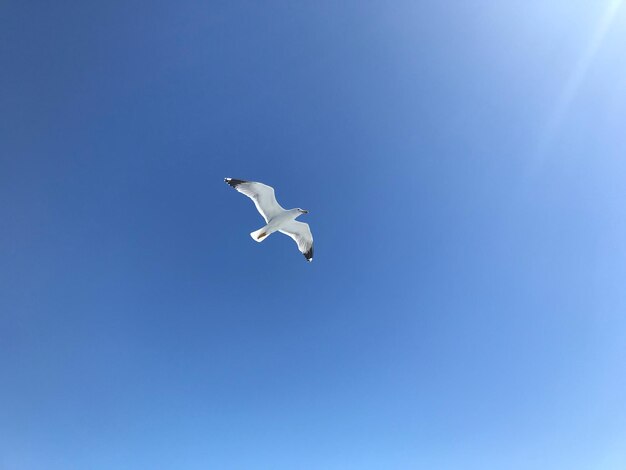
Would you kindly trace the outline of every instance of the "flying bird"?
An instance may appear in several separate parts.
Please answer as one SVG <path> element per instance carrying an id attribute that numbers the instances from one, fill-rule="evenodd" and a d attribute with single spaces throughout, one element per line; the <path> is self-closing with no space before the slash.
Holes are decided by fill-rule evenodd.
<path id="1" fill-rule="evenodd" d="M 277 202 L 275 195 L 274 188 L 259 182 L 253 182 L 230 178 L 225 178 L 224 181 L 239 192 L 251 198 L 260 214 L 266 221 L 267 225 L 249 234 L 255 241 L 261 242 L 274 232 L 278 231 L 292 238 L 296 243 L 299 250 L 310 263 L 313 258 L 313 239 L 309 224 L 294 220 L 301 215 L 309 212 L 306 210 L 298 208 L 286 210 Z"/>

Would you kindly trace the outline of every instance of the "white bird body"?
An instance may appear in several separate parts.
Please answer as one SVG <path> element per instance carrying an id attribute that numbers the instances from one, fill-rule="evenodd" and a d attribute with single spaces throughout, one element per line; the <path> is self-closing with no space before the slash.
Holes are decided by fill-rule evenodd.
<path id="1" fill-rule="evenodd" d="M 238 191 L 252 199 L 258 211 L 266 221 L 266 226 L 249 234 L 256 242 L 261 242 L 274 232 L 278 231 L 291 237 L 297 244 L 299 249 L 308 261 L 312 261 L 313 255 L 313 238 L 308 224 L 294 220 L 308 211 L 299 208 L 284 210 L 276 200 L 273 188 L 262 183 L 239 180 L 225 177 L 225 182 Z"/>
<path id="2" fill-rule="evenodd" d="M 292 209 L 286 210 L 271 218 L 265 226 L 258 230 L 250 234 L 255 241 L 260 242 L 272 233 L 280 230 L 283 226 L 291 221 L 295 221 L 298 216 L 302 214 L 298 209 Z"/>

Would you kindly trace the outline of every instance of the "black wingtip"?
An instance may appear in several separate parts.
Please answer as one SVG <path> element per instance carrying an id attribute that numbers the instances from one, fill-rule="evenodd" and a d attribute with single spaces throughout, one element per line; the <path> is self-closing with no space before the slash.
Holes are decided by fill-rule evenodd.
<path id="1" fill-rule="evenodd" d="M 232 187 L 235 188 L 240 184 L 247 182 L 244 180 L 229 178 L 225 178 L 224 181 Z"/>
<path id="2" fill-rule="evenodd" d="M 304 252 L 304 256 L 308 262 L 311 262 L 313 258 L 313 247 L 311 247 L 305 254 Z"/>

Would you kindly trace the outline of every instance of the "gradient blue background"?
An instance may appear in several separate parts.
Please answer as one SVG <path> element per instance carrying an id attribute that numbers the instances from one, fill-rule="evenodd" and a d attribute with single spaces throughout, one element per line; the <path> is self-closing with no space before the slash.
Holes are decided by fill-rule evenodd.
<path id="1" fill-rule="evenodd" d="M 615 1 L 337 2 L 184 2 L 2 2 L 0 10 L 0 468 L 9 470 L 126 469 L 626 469 L 626 7 Z M 262 181 L 274 186 L 284 207 L 306 207 L 316 243 L 315 262 L 307 264 L 292 241 L 278 233 L 259 245 L 247 235 L 264 224 L 251 202 L 222 183 L 225 176 Z"/>

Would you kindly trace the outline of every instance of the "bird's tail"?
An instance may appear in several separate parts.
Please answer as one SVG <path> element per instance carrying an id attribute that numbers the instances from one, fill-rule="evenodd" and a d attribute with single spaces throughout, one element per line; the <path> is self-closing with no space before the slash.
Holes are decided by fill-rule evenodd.
<path id="1" fill-rule="evenodd" d="M 250 232 L 250 236 L 256 241 L 261 242 L 270 235 L 271 232 L 266 228 L 268 227 L 264 227 L 251 233 Z"/>

